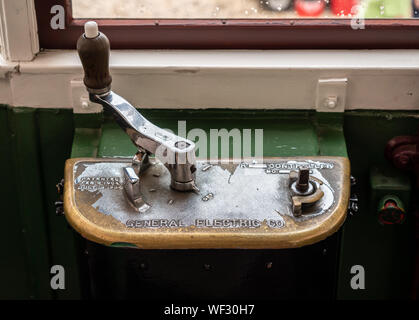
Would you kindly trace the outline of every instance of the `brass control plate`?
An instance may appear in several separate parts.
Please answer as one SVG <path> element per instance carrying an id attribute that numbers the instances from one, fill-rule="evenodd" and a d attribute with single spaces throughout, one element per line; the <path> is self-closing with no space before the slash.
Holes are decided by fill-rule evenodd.
<path id="1" fill-rule="evenodd" d="M 339 157 L 298 157 L 294 158 L 265 158 L 261 161 L 250 160 L 237 163 L 230 162 L 210 164 L 206 161 L 197 161 L 197 184 L 200 189 L 199 193 L 177 191 L 170 189 L 170 174 L 161 163 L 156 162 L 140 176 L 141 191 L 150 208 L 143 212 L 139 212 L 131 207 L 124 194 L 123 185 L 123 168 L 131 164 L 131 160 L 124 158 L 111 159 L 103 158 L 70 159 L 66 161 L 65 176 L 64 207 L 67 220 L 82 236 L 92 241 L 107 245 L 130 246 L 146 249 L 179 249 L 224 248 L 272 249 L 300 247 L 320 241 L 337 231 L 345 219 L 349 200 L 350 168 L 348 159 Z M 300 217 L 293 216 L 289 183 L 289 173 L 303 167 L 310 167 L 310 175 L 322 181 L 321 187 L 324 194 L 323 198 Z"/>

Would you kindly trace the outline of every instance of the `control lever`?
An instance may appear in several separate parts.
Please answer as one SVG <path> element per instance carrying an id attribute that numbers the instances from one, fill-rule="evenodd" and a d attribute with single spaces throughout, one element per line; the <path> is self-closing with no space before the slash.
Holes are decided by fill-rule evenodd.
<path id="1" fill-rule="evenodd" d="M 128 102 L 122 97 L 111 91 L 112 78 L 109 71 L 110 44 L 108 39 L 103 33 L 99 32 L 97 22 L 90 21 L 85 24 L 85 32 L 80 37 L 77 43 L 77 50 L 84 69 L 84 83 L 89 93 L 90 102 L 98 103 L 111 113 L 119 125 L 126 133 L 139 151 L 133 159 L 133 170 L 126 171 L 126 176 L 130 178 L 132 183 L 127 183 L 125 190 L 131 203 L 138 207 L 139 197 L 139 184 L 137 179 L 140 171 L 145 170 L 144 163 L 148 163 L 148 156 L 153 153 L 168 169 L 171 175 L 171 188 L 180 191 L 198 191 L 195 183 L 196 173 L 195 146 L 193 142 L 166 131 L 153 124 L 144 117 Z"/>
<path id="2" fill-rule="evenodd" d="M 292 209 L 294 216 L 298 217 L 304 214 L 304 209 L 313 205 L 319 201 L 324 196 L 324 192 L 319 188 L 323 183 L 322 181 L 310 175 L 310 170 L 304 168 L 297 171 L 291 171 L 289 175 L 289 186 L 291 194 Z"/>

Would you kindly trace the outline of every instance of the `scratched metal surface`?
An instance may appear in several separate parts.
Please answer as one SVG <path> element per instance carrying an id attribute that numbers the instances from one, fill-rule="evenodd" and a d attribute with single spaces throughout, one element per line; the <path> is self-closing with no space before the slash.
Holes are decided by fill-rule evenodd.
<path id="1" fill-rule="evenodd" d="M 108 160 L 99 158 L 97 162 L 77 162 L 74 166 L 74 187 L 76 206 L 83 207 L 87 203 L 97 211 L 97 213 L 111 216 L 130 228 L 173 228 L 194 226 L 200 228 L 259 228 L 264 222 L 268 227 L 278 229 L 285 226 L 285 218 L 292 219 L 296 224 L 323 215 L 327 215 L 334 211 L 340 191 L 341 165 L 338 161 L 298 160 L 265 159 L 264 163 L 258 163 L 254 161 L 244 162 L 240 164 L 209 164 L 205 161 L 197 161 L 197 183 L 200 193 L 183 193 L 170 189 L 170 174 L 161 163 L 154 163 L 141 177 L 141 190 L 150 208 L 140 213 L 130 206 L 125 197 L 123 189 L 123 168 L 131 164 L 128 159 Z M 308 213 L 298 218 L 294 217 L 291 210 L 288 172 L 301 166 L 311 168 L 311 175 L 323 181 L 321 188 L 324 193 L 322 200 L 312 207 Z"/>

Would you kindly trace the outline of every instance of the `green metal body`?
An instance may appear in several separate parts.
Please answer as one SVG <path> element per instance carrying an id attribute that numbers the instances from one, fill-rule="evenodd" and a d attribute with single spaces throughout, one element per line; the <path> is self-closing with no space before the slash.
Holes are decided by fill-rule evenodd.
<path id="1" fill-rule="evenodd" d="M 63 176 L 64 161 L 71 157 L 99 157 L 132 156 L 136 150 L 127 136 L 113 121 L 102 115 L 73 115 L 71 110 L 60 110 L 17 108 L 0 106 L 0 145 L 4 153 L 0 160 L 2 181 L 0 195 L 3 205 L 1 231 L 1 251 L 5 258 L 1 260 L 0 287 L 0 298 L 68 299 L 89 297 L 89 292 L 83 241 L 67 224 L 64 217 L 56 215 L 53 203 L 57 197 L 55 185 Z M 375 188 L 369 183 L 372 167 L 389 167 L 384 157 L 385 143 L 395 135 L 416 135 L 419 113 L 355 111 L 342 114 L 323 114 L 301 111 L 177 110 L 143 110 L 143 115 L 159 126 L 177 131 L 177 120 L 186 120 L 187 129 L 200 128 L 208 132 L 210 128 L 264 129 L 264 156 L 350 156 L 352 173 L 358 180 L 360 211 L 356 216 L 348 217 L 345 223 L 341 243 L 338 286 L 335 291 L 337 299 L 352 299 L 408 298 L 412 279 L 413 244 L 411 227 L 413 222 L 406 203 L 407 213 L 406 223 L 390 230 L 378 224 L 374 192 Z M 66 272 L 66 290 L 50 290 L 50 267 L 55 264 L 64 265 Z M 366 273 L 366 290 L 352 290 L 350 286 L 350 267 L 356 264 L 364 265 Z M 406 197 L 410 197 L 410 181 L 401 179 Z"/>

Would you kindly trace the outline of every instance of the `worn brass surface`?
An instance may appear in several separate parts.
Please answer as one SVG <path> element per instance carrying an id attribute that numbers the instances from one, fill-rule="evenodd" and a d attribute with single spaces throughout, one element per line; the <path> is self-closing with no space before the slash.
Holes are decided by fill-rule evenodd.
<path id="1" fill-rule="evenodd" d="M 82 236 L 92 241 L 107 245 L 124 243 L 134 245 L 139 248 L 150 249 L 237 248 L 260 249 L 274 249 L 299 247 L 315 243 L 324 239 L 337 231 L 345 220 L 349 197 L 350 173 L 350 167 L 348 158 L 334 157 L 297 157 L 295 158 L 264 158 L 265 163 L 280 163 L 298 161 L 324 162 L 333 164 L 333 169 L 315 169 L 328 177 L 333 177 L 331 184 L 331 194 L 333 194 L 333 203 L 320 214 L 307 215 L 299 218 L 287 213 L 285 209 L 291 202 L 284 193 L 282 189 L 277 191 L 278 195 L 277 199 L 259 204 L 260 210 L 253 210 L 242 215 L 249 219 L 253 215 L 257 218 L 262 217 L 260 226 L 254 227 L 223 227 L 213 228 L 204 226 L 188 225 L 177 227 L 160 227 L 156 228 L 142 227 L 132 228 L 115 218 L 112 212 L 105 214 L 92 205 L 92 192 L 85 190 L 80 191 L 75 186 L 76 175 L 80 175 L 80 166 L 94 165 L 98 163 L 108 163 L 112 166 L 119 165 L 129 165 L 129 159 L 98 159 L 94 158 L 80 159 L 70 159 L 66 161 L 65 176 L 64 207 L 67 220 Z M 166 208 L 167 198 L 159 198 L 158 191 L 153 198 L 155 208 Z M 282 221 L 283 225 L 274 228 L 263 216 L 277 215 L 277 221 Z M 263 186 L 264 177 L 268 177 L 262 169 L 251 178 Z M 222 199 L 225 203 L 219 210 L 224 210 L 221 214 L 228 213 L 230 202 Z M 181 199 L 203 196 L 191 193 L 178 195 Z M 279 175 L 269 175 L 270 184 L 266 187 L 272 188 L 272 179 L 284 179 Z M 128 212 L 125 216 L 133 216 L 133 219 L 141 219 L 142 213 L 135 213 Z M 154 216 L 167 215 L 171 213 L 151 211 L 148 215 Z M 119 197 L 123 195 L 123 190 L 114 190 L 111 194 Z M 282 209 L 275 212 L 263 212 L 266 208 L 270 210 L 276 206 Z M 97 191 L 93 196 L 99 199 L 103 196 Z M 165 190 L 165 196 L 177 191 Z M 200 219 L 200 209 L 193 212 Z M 202 163 L 201 162 L 201 171 L 197 174 L 203 176 Z M 194 200 L 195 207 L 201 203 Z M 253 197 L 257 196 L 256 188 L 254 193 Z M 220 216 L 220 211 L 213 214 Z M 202 201 L 203 210 L 206 204 Z M 281 203 L 275 203 L 279 198 Z M 174 213 L 172 219 L 177 219 Z M 249 184 L 243 187 L 250 188 Z"/>

